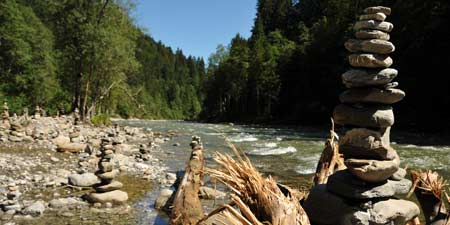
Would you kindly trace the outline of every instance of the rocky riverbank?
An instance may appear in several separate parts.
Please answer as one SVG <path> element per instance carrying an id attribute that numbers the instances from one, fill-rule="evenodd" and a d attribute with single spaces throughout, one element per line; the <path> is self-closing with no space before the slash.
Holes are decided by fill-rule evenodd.
<path id="1" fill-rule="evenodd" d="M 78 124 L 77 118 L 63 116 L 59 117 L 23 116 L 19 118 L 9 118 L 5 109 L 0 126 L 0 218 L 2 224 L 28 224 L 48 224 L 45 218 L 57 219 L 67 217 L 75 217 L 81 221 L 91 221 L 88 215 L 99 213 L 127 215 L 116 218 L 121 220 L 132 216 L 133 210 L 129 205 L 146 191 L 143 187 L 149 188 L 153 185 L 168 186 L 172 185 L 176 178 L 175 174 L 165 172 L 166 168 L 162 161 L 155 157 L 154 153 L 162 151 L 158 144 L 164 143 L 176 134 L 174 132 L 162 133 L 153 132 L 149 129 L 123 126 L 103 127 L 96 127 L 86 124 Z M 128 193 L 129 199 L 117 201 L 116 196 L 108 196 L 113 199 L 98 200 L 94 203 L 89 201 L 88 194 L 94 192 L 94 188 L 100 186 L 107 178 L 100 180 L 98 176 L 106 175 L 97 173 L 100 158 L 111 157 L 109 166 L 115 170 L 111 172 L 111 179 L 116 178 L 113 184 L 123 183 L 122 191 Z M 114 150 L 114 156 L 105 155 L 105 150 L 100 151 L 102 140 L 110 140 Z M 97 215 L 91 218 L 103 218 Z"/>

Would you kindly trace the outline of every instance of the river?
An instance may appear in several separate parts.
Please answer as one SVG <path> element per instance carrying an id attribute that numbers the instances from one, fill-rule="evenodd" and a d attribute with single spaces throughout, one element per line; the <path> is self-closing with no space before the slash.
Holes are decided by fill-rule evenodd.
<path id="1" fill-rule="evenodd" d="M 172 172 L 183 171 L 190 154 L 189 143 L 193 134 L 201 137 L 204 145 L 204 151 L 206 158 L 206 164 L 212 165 L 212 156 L 214 152 L 231 153 L 225 141 L 225 137 L 229 138 L 238 148 L 247 154 L 255 166 L 263 173 L 277 178 L 279 182 L 299 187 L 308 185 L 324 146 L 324 142 L 329 135 L 328 130 L 315 128 L 288 128 L 253 126 L 201 123 L 177 121 L 153 121 L 127 120 L 119 123 L 132 126 L 145 127 L 157 131 L 177 131 L 178 135 L 169 141 L 161 145 L 163 151 L 158 157 L 163 160 Z M 450 146 L 424 146 L 408 143 L 421 143 L 421 140 L 406 138 L 396 133 L 394 129 L 391 133 L 392 139 L 398 143 L 393 142 L 393 146 L 398 152 L 401 158 L 402 167 L 407 167 L 411 169 L 429 169 L 437 171 L 446 178 L 450 178 Z M 152 209 L 152 202 L 156 198 L 157 190 L 150 191 L 146 198 L 136 204 L 147 215 L 140 219 L 142 224 L 167 224 L 166 218 Z"/>

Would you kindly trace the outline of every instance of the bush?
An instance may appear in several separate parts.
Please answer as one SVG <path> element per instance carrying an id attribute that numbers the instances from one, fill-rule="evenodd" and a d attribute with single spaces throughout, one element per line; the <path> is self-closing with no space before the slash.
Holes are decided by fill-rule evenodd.
<path id="1" fill-rule="evenodd" d="M 111 120 L 110 119 L 109 115 L 105 114 L 100 114 L 93 116 L 91 119 L 91 123 L 95 126 L 111 126 L 113 124 Z"/>

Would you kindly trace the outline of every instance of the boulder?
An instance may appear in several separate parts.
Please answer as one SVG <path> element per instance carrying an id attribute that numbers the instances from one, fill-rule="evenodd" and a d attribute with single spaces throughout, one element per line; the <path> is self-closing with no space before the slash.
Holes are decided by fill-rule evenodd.
<path id="1" fill-rule="evenodd" d="M 348 214 L 353 214 L 359 208 L 351 205 L 352 202 L 346 199 L 332 193 L 328 191 L 325 184 L 320 184 L 313 187 L 303 205 L 302 205 L 307 214 L 309 219 L 313 224 L 330 225 L 340 225 L 343 218 Z"/>
<path id="2" fill-rule="evenodd" d="M 383 160 L 361 159 L 349 159 L 345 160 L 345 164 L 350 172 L 355 176 L 364 181 L 372 183 L 378 183 L 386 180 L 394 174 L 399 168 L 400 161 L 398 157 L 394 158 L 396 159 L 390 160 Z"/>
<path id="3" fill-rule="evenodd" d="M 52 143 L 56 145 L 57 146 L 62 146 L 66 144 L 70 143 L 70 138 L 62 135 L 59 135 L 59 136 L 53 139 L 52 138 Z"/>
<path id="4" fill-rule="evenodd" d="M 342 125 L 352 125 L 362 127 L 384 128 L 392 126 L 394 123 L 394 116 L 393 112 L 392 107 L 388 106 L 371 106 L 363 107 L 359 108 L 350 106 L 343 104 L 341 104 L 335 107 L 333 115 L 334 123 Z"/>
<path id="5" fill-rule="evenodd" d="M 391 53 L 395 51 L 395 46 L 390 42 L 385 40 L 375 39 L 364 40 L 352 39 L 347 40 L 344 45 L 347 50 L 354 53 L 363 52 L 381 54 L 387 54 Z"/>
<path id="6" fill-rule="evenodd" d="M 382 31 L 376 30 L 369 30 L 363 29 L 355 32 L 355 37 L 359 39 L 377 39 L 384 40 L 386 41 L 390 39 L 390 35 L 387 33 Z"/>
<path id="7" fill-rule="evenodd" d="M 88 196 L 88 200 L 92 203 L 101 203 L 103 204 L 109 202 L 109 203 L 118 204 L 125 204 L 128 199 L 128 194 L 125 192 L 119 190 L 115 190 L 113 191 L 102 193 L 90 193 Z"/>
<path id="8" fill-rule="evenodd" d="M 89 187 L 94 185 L 100 183 L 100 181 L 98 177 L 95 174 L 91 173 L 86 173 L 82 174 L 73 174 L 68 177 L 69 179 L 69 183 L 72 185 L 82 187 Z"/>
<path id="9" fill-rule="evenodd" d="M 340 101 L 343 103 L 374 103 L 389 104 L 393 104 L 398 102 L 402 100 L 405 96 L 405 92 L 399 89 L 392 88 L 390 89 L 368 88 L 362 89 L 350 89 L 343 92 L 339 97 Z"/>
<path id="10" fill-rule="evenodd" d="M 358 128 L 352 129 L 346 132 L 344 136 L 340 138 L 339 143 L 339 151 L 343 154 L 345 159 L 353 158 L 360 159 L 390 160 L 395 158 L 397 154 L 394 149 L 390 145 L 390 127 L 376 131 L 364 128 Z"/>
<path id="11" fill-rule="evenodd" d="M 57 146 L 57 151 L 61 152 L 78 153 L 83 152 L 88 149 L 88 145 L 83 143 L 67 143 Z"/>
<path id="12" fill-rule="evenodd" d="M 221 199 L 225 197 L 226 195 L 227 194 L 223 192 L 210 187 L 202 186 L 199 191 L 200 197 L 203 199 Z"/>
<path id="13" fill-rule="evenodd" d="M 363 12 L 367 14 L 382 13 L 386 15 L 390 15 L 391 13 L 391 9 L 389 7 L 379 6 L 372 6 L 374 7 L 369 7 L 363 10 Z"/>
<path id="14" fill-rule="evenodd" d="M 356 22 L 353 28 L 355 29 L 353 30 L 366 30 L 366 29 L 383 31 L 384 32 L 388 32 L 392 31 L 393 28 L 393 24 L 388 22 L 383 22 L 372 20 L 362 20 L 364 21 L 360 21 Z"/>
<path id="15" fill-rule="evenodd" d="M 327 185 L 327 190 L 337 195 L 348 198 L 353 199 L 365 199 L 380 198 L 389 197 L 400 194 L 404 194 L 408 193 L 411 186 L 412 182 L 406 179 L 403 179 L 399 181 L 387 180 L 386 182 L 376 183 L 369 183 L 361 180 L 355 177 L 347 170 L 342 170 L 335 173 L 329 177 Z"/>
<path id="16" fill-rule="evenodd" d="M 393 64 L 393 60 L 388 55 L 372 54 L 352 54 L 347 58 L 349 58 L 349 62 L 351 66 L 357 67 L 376 68 L 385 68 L 389 67 Z"/>
<path id="17" fill-rule="evenodd" d="M 170 189 L 162 189 L 157 198 L 155 202 L 155 207 L 156 209 L 160 209 L 164 208 L 171 197 L 173 195 L 174 191 Z"/>
<path id="18" fill-rule="evenodd" d="M 22 210 L 22 214 L 27 215 L 32 215 L 30 216 L 36 217 L 40 216 L 44 213 L 45 209 L 45 206 L 43 202 L 41 201 L 37 201 L 35 202 L 29 206 Z"/>
<path id="19" fill-rule="evenodd" d="M 341 225 L 352 225 L 356 224 L 363 225 L 403 225 L 407 223 L 407 222 L 420 214 L 420 211 L 418 207 L 415 203 L 409 201 L 394 199 L 389 199 L 385 200 L 378 201 L 373 204 L 367 204 L 368 206 L 365 210 L 357 211 L 351 214 L 347 214 Z"/>
<path id="20" fill-rule="evenodd" d="M 359 20 L 369 20 L 384 21 L 386 18 L 387 17 L 386 14 L 382 13 L 383 12 L 379 12 L 377 13 L 361 15 L 359 18 Z"/>
<path id="21" fill-rule="evenodd" d="M 123 184 L 121 182 L 117 181 L 112 181 L 112 182 L 108 184 L 95 187 L 95 190 L 98 192 L 107 192 L 121 189 L 123 186 Z"/>

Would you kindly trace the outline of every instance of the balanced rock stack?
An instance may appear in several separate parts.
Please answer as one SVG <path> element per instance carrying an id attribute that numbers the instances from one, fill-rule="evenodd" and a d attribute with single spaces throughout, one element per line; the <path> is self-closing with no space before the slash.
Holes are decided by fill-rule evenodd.
<path id="1" fill-rule="evenodd" d="M 96 193 L 91 193 L 89 196 L 89 200 L 94 203 L 100 203 L 104 204 L 108 203 L 117 204 L 121 204 L 125 203 L 128 199 L 128 194 L 120 190 L 123 186 L 121 182 L 113 180 L 119 175 L 119 170 L 114 168 L 113 160 L 115 153 L 115 149 L 114 142 L 109 138 L 102 139 L 100 150 L 101 152 L 101 159 L 99 160 L 98 167 L 99 169 L 96 173 L 97 177 L 102 181 L 99 185 L 95 187 Z"/>
<path id="2" fill-rule="evenodd" d="M 395 50 L 394 46 L 389 40 L 389 33 L 393 28 L 392 24 L 384 21 L 391 12 L 390 8 L 378 6 L 366 8 L 359 21 L 354 25 L 356 39 L 350 39 L 345 44 L 346 49 L 350 51 L 349 60 L 350 64 L 353 68 L 342 75 L 343 83 L 348 89 L 340 95 L 341 104 L 336 107 L 333 116 L 335 123 L 352 128 L 339 140 L 339 150 L 344 156 L 347 169 L 337 172 L 329 177 L 327 184 L 317 186 L 313 188 L 305 204 L 305 208 L 311 221 L 318 224 L 369 224 L 373 225 L 384 224 L 403 224 L 419 215 L 419 208 L 412 202 L 397 199 L 392 196 L 407 193 L 411 185 L 411 181 L 405 179 L 406 170 L 399 168 L 400 160 L 398 154 L 390 145 L 390 128 L 394 123 L 394 116 L 391 104 L 398 102 L 405 96 L 404 91 L 393 88 L 399 84 L 391 82 L 397 75 L 397 70 L 389 68 L 394 61 L 387 55 Z"/>
<path id="3" fill-rule="evenodd" d="M 5 102 L 3 106 L 2 119 L 2 123 L 0 124 L 0 128 L 3 129 L 9 129 L 10 124 L 9 121 L 9 116 L 10 118 L 9 112 L 9 108 L 7 103 Z"/>

